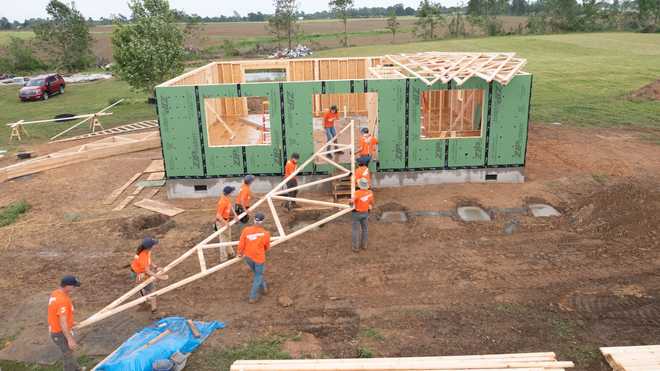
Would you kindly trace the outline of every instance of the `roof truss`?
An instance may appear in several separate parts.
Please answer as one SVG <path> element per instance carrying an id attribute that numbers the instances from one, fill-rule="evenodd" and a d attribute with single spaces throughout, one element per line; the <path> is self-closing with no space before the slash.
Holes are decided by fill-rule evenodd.
<path id="1" fill-rule="evenodd" d="M 423 53 L 409 54 L 385 55 L 381 65 L 368 68 L 371 76 L 377 78 L 418 78 L 429 86 L 439 81 L 447 83 L 453 80 L 460 86 L 469 79 L 476 76 L 488 82 L 495 81 L 505 85 L 517 74 L 521 72 L 527 61 L 521 58 L 516 57 L 514 53 L 460 53 L 438 52 L 421 52 Z"/>

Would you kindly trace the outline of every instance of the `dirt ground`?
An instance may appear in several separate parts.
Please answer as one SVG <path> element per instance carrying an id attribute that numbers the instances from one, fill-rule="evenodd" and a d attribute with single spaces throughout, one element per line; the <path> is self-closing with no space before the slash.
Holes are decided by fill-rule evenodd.
<path id="1" fill-rule="evenodd" d="M 524 184 L 456 184 L 376 190 L 377 203 L 388 210 L 401 209 L 410 213 L 408 223 L 386 223 L 371 219 L 369 249 L 356 255 L 350 251 L 350 222 L 344 218 L 275 248 L 270 254 L 266 274 L 272 293 L 254 306 L 246 302 L 251 277 L 244 266 L 236 265 L 164 296 L 159 302 L 164 314 L 227 322 L 227 327 L 211 337 L 191 359 L 193 370 L 213 369 L 207 361 L 217 350 L 273 335 L 304 340 L 284 347 L 297 356 L 353 357 L 366 348 L 378 356 L 411 356 L 553 351 L 577 364 L 576 370 L 608 370 L 598 351 L 599 346 L 658 344 L 660 336 L 660 146 L 641 139 L 658 130 L 584 129 L 547 125 L 531 125 L 526 180 Z M 33 208 L 14 225 L 0 229 L 0 338 L 5 345 L 0 358 L 52 360 L 55 354 L 47 338 L 45 317 L 46 299 L 64 273 L 75 273 L 84 284 L 75 298 L 77 320 L 82 320 L 130 288 L 127 267 L 141 236 L 148 234 L 162 239 L 153 259 L 163 266 L 210 233 L 215 199 L 169 201 L 187 211 L 173 218 L 143 218 L 153 213 L 130 206 L 117 213 L 100 201 L 161 153 L 153 150 L 62 168 L 1 184 L 0 205 L 24 197 Z M 81 331 L 84 354 L 107 354 L 135 330 L 151 323 L 146 312 L 130 311 Z M 489 223 L 466 224 L 449 217 L 414 216 L 414 211 L 449 211 L 462 204 L 480 204 L 495 218 Z M 537 219 L 519 211 L 527 204 L 543 201 L 554 206 L 564 214 L 559 218 Z M 198 269 L 195 258 L 170 274 L 170 281 Z M 279 306 L 277 298 L 293 301 L 289 307 Z M 208 260 L 218 259 L 217 253 L 208 251 Z"/>

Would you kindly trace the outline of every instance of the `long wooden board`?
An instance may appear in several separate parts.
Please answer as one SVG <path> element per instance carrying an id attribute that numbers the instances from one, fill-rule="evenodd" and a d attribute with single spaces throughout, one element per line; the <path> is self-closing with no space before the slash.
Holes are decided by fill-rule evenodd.
<path id="1" fill-rule="evenodd" d="M 109 157 L 122 154 L 141 151 L 161 147 L 159 132 L 150 132 L 148 133 L 140 133 L 117 136 L 107 138 L 94 142 L 73 147 L 33 159 L 28 161 L 22 162 L 0 169 L 0 182 L 19 177 L 47 170 L 91 160 Z"/>
<path id="2" fill-rule="evenodd" d="M 142 172 L 138 172 L 140 173 L 137 173 L 133 176 L 124 184 L 120 187 L 116 189 L 109 195 L 106 198 L 103 202 L 104 205 L 109 205 L 113 203 L 126 189 L 142 175 Z"/>
<path id="3" fill-rule="evenodd" d="M 181 213 L 185 211 L 185 210 L 172 206 L 162 202 L 156 201 L 149 199 L 144 199 L 135 203 L 134 206 L 140 207 L 145 209 L 163 214 L 171 217 Z"/>
<path id="4" fill-rule="evenodd" d="M 660 370 L 660 345 L 649 345 L 647 346 L 608 347 L 601 347 L 600 349 L 606 360 L 615 371 L 655 371 Z"/>
<path id="5" fill-rule="evenodd" d="M 118 126 L 112 128 L 76 136 L 68 138 L 60 139 L 51 141 L 52 143 L 79 140 L 98 137 L 112 135 L 123 134 L 136 131 L 151 129 L 159 127 L 157 120 L 148 120 L 130 124 Z"/>

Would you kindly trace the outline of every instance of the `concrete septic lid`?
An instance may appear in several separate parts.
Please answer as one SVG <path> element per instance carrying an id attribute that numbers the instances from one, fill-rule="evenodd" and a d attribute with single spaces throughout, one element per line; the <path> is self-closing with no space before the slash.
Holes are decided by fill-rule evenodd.
<path id="1" fill-rule="evenodd" d="M 489 214 L 479 207 L 473 206 L 468 206 L 464 207 L 460 207 L 456 210 L 458 214 L 462 221 L 469 222 L 491 221 Z"/>
<path id="2" fill-rule="evenodd" d="M 393 223 L 404 223 L 408 221 L 408 218 L 405 212 L 401 211 L 387 211 L 383 212 L 379 220 L 382 222 Z"/>
<path id="3" fill-rule="evenodd" d="M 548 217 L 561 216 L 561 214 L 553 207 L 549 205 L 545 204 L 530 204 L 528 206 L 534 217 Z"/>

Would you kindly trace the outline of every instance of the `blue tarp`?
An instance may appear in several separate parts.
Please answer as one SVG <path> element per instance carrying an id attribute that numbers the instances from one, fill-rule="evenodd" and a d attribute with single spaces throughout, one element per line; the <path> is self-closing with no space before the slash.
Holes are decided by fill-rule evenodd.
<path id="1" fill-rule="evenodd" d="M 224 328 L 224 323 L 216 321 L 208 322 L 194 321 L 201 335 L 198 339 L 194 337 L 190 328 L 183 317 L 167 317 L 158 321 L 152 326 L 145 328 L 132 336 L 120 346 L 112 356 L 95 369 L 99 371 L 151 371 L 153 362 L 157 360 L 170 358 L 175 352 L 188 353 L 193 351 L 217 329 Z M 167 330 L 171 331 L 153 344 L 145 348 L 147 343 Z"/>

